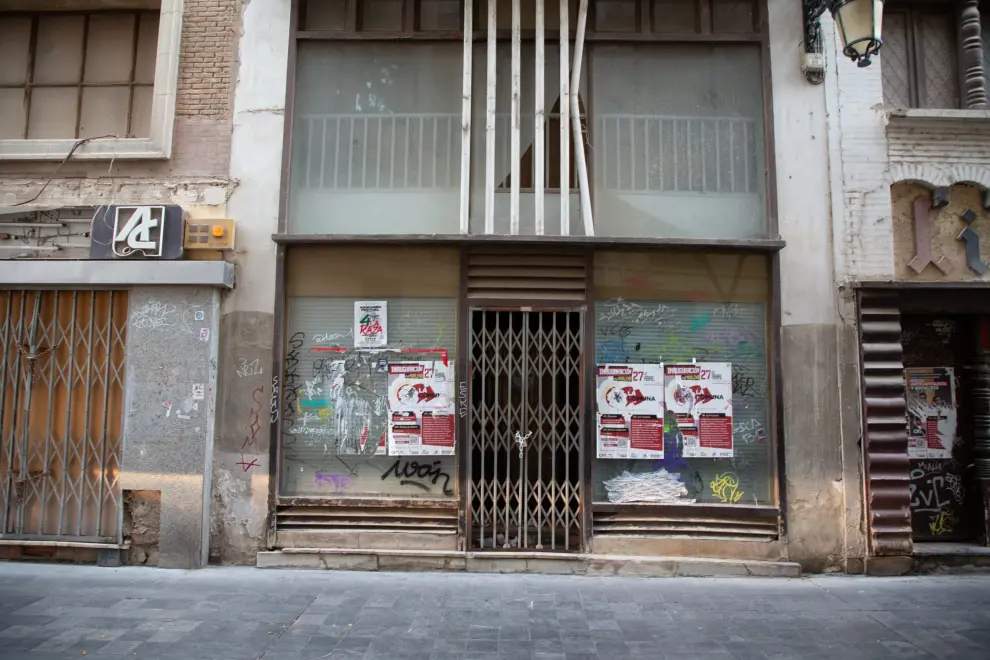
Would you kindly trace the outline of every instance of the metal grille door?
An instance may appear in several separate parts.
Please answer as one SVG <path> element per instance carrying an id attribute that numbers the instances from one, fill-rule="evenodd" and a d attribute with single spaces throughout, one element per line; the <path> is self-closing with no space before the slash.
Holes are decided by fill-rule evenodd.
<path id="1" fill-rule="evenodd" d="M 513 311 L 471 310 L 470 410 L 471 448 L 471 545 L 476 548 L 559 550 L 581 550 L 581 537 L 583 437 L 582 396 L 582 339 L 583 311 Z"/>
<path id="2" fill-rule="evenodd" d="M 0 361 L 0 405 L 0 534 L 1 538 L 120 542 L 120 492 L 118 480 L 123 418 L 123 373 L 127 311 L 127 292 L 59 291 L 0 291 L 0 330 L 4 348 Z"/>

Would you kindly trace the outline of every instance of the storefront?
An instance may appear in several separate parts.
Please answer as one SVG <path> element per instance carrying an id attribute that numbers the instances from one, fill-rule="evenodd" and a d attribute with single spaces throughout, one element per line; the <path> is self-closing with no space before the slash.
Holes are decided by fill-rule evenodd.
<path id="1" fill-rule="evenodd" d="M 783 558 L 779 420 L 779 249 L 770 180 L 765 9 L 762 2 L 700 2 L 679 22 L 665 3 L 636 3 L 632 15 L 601 2 L 394 3 L 396 14 L 355 0 L 328 14 L 323 5 L 297 2 L 282 219 L 275 348 L 280 375 L 274 430 L 271 549 L 295 552 L 416 552 L 453 557 L 475 552 Z M 567 26 L 573 42 L 558 39 L 560 24 Z M 579 135 L 584 149 L 569 148 Z"/>
<path id="2" fill-rule="evenodd" d="M 874 556 L 913 556 L 916 563 L 932 556 L 944 559 L 959 554 L 979 555 L 988 543 L 987 512 L 990 477 L 990 417 L 986 414 L 990 403 L 990 317 L 986 316 L 990 297 L 978 277 L 987 269 L 976 253 L 963 246 L 986 227 L 986 211 L 979 210 L 982 192 L 974 186 L 960 185 L 935 191 L 913 182 L 893 185 L 894 249 L 898 265 L 897 282 L 861 283 L 858 291 L 869 531 Z"/>
<path id="3" fill-rule="evenodd" d="M 774 414 L 771 258 L 762 254 L 663 249 L 618 251 L 610 247 L 565 249 L 363 244 L 286 248 L 285 363 L 278 484 L 277 543 L 279 547 L 435 550 L 505 550 L 653 554 L 679 539 L 710 539 L 773 556 L 780 523 Z M 379 324 L 381 337 L 369 337 L 368 324 Z"/>

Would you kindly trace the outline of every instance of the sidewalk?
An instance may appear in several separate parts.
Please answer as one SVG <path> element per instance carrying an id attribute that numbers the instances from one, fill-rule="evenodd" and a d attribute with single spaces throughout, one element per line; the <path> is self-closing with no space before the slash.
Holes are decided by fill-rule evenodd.
<path id="1" fill-rule="evenodd" d="M 104 659 L 181 660 L 502 660 L 607 660 L 677 658 L 716 660 L 784 658 L 836 660 L 929 658 L 990 659 L 990 576 L 894 578 L 824 577 L 793 579 L 644 579 L 424 573 L 352 573 L 321 571 L 280 571 L 235 567 L 186 572 L 141 568 L 109 568 L 0 562 L 0 660 Z"/>

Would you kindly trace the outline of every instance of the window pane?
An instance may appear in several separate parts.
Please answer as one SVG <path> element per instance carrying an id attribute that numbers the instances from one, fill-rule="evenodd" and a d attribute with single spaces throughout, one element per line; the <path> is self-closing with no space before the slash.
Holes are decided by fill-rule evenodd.
<path id="1" fill-rule="evenodd" d="M 0 139 L 11 138 L 18 139 L 23 138 L 24 120 L 24 97 L 25 93 L 23 89 L 0 89 Z"/>
<path id="2" fill-rule="evenodd" d="M 359 22 L 361 30 L 401 31 L 403 26 L 403 0 L 359 0 L 360 14 Z"/>
<path id="3" fill-rule="evenodd" d="M 595 215 L 596 233 L 607 236 L 719 237 L 750 238 L 766 236 L 762 76 L 758 48 L 725 46 L 612 45 L 596 48 L 592 60 L 595 117 L 593 122 Z"/>
<path id="4" fill-rule="evenodd" d="M 698 0 L 653 0 L 653 31 L 660 33 L 695 33 L 698 29 Z"/>
<path id="5" fill-rule="evenodd" d="M 68 83 L 78 82 L 81 62 L 84 19 L 81 15 L 59 15 L 53 16 L 41 15 L 38 19 L 38 30 L 34 72 L 34 82 L 39 84 Z"/>
<path id="6" fill-rule="evenodd" d="M 960 108 L 959 95 L 957 56 L 954 22 L 950 14 L 921 14 L 921 44 L 924 74 L 924 93 L 921 102 L 924 108 Z"/>
<path id="7" fill-rule="evenodd" d="M 0 22 L 0 84 L 20 84 L 25 83 L 30 42 L 30 30 L 31 22 L 30 18 L 10 17 L 4 17 Z"/>
<path id="8" fill-rule="evenodd" d="M 53 138 L 76 138 L 75 132 L 78 89 L 73 88 L 34 88 L 32 92 L 30 109 L 28 138 L 32 139 Z"/>
<path id="9" fill-rule="evenodd" d="M 153 88 L 150 86 L 135 86 L 132 105 L 131 134 L 127 137 L 150 137 L 150 126 L 153 97 Z"/>
<path id="10" fill-rule="evenodd" d="M 459 31 L 462 27 L 460 10 L 461 0 L 423 0 L 420 7 L 419 27 L 423 30 Z"/>
<path id="11" fill-rule="evenodd" d="M 885 104 L 892 107 L 911 108 L 909 56 L 909 43 L 907 35 L 908 17 L 907 13 L 885 12 L 883 19 L 883 46 L 879 54 Z"/>
<path id="12" fill-rule="evenodd" d="M 344 30 L 346 18 L 346 5 L 345 1 L 321 0 L 305 0 L 305 22 L 300 28 L 306 30 Z"/>
<path id="13" fill-rule="evenodd" d="M 141 14 L 134 81 L 153 84 L 157 57 L 157 46 L 159 26 L 159 13 L 147 12 Z"/>
<path id="14" fill-rule="evenodd" d="M 755 13 L 756 9 L 753 0 L 715 0 L 712 6 L 712 12 L 713 28 L 716 33 L 754 33 Z"/>
<path id="15" fill-rule="evenodd" d="M 122 138 L 126 136 L 127 119 L 129 98 L 129 91 L 127 87 L 88 87 L 83 89 L 79 138 L 113 135 Z"/>
<path id="16" fill-rule="evenodd" d="M 300 43 L 295 107 L 290 230 L 305 233 L 458 233 L 461 131 L 462 44 L 458 43 L 436 44 L 376 43 Z"/>
<path id="17" fill-rule="evenodd" d="M 659 496 L 664 503 L 774 504 L 774 455 L 771 439 L 771 414 L 766 323 L 769 287 L 766 260 L 758 256 L 638 253 L 600 253 L 595 257 L 596 307 L 596 364 L 651 364 L 685 362 L 729 363 L 732 377 L 732 458 L 698 458 L 685 456 L 685 440 L 673 415 L 668 410 L 664 425 L 664 459 L 654 460 L 593 459 L 595 501 L 635 503 L 645 501 L 643 489 L 633 493 L 627 486 L 633 479 L 621 478 L 626 471 L 652 490 L 648 495 Z M 724 291 L 732 291 L 732 299 L 726 299 Z M 667 496 L 657 495 L 663 486 Z"/>
<path id="18" fill-rule="evenodd" d="M 95 14 L 90 17 L 89 31 L 92 38 L 87 39 L 84 81 L 89 82 L 124 82 L 130 79 L 133 51 L 135 16 L 124 14 Z"/>
<path id="19" fill-rule="evenodd" d="M 595 29 L 599 31 L 622 32 L 633 32 L 637 30 L 638 1 L 634 0 L 597 0 L 594 7 L 595 15 Z"/>

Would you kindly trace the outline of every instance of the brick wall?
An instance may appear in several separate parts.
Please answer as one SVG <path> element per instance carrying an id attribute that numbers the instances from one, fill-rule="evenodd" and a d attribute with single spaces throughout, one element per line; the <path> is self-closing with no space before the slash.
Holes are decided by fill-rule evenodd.
<path id="1" fill-rule="evenodd" d="M 176 108 L 176 116 L 212 117 L 226 119 L 230 116 L 232 86 L 232 73 L 236 51 L 237 27 L 239 16 L 240 0 L 185 0 L 180 55 L 179 78 Z"/>

